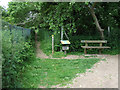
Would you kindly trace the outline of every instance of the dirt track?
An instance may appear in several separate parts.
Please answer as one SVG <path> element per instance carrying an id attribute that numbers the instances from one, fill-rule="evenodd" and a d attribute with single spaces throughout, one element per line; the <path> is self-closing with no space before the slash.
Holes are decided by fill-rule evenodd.
<path id="1" fill-rule="evenodd" d="M 45 54 L 43 52 L 40 48 L 40 42 L 36 42 L 36 49 L 37 47 L 36 52 L 36 57 L 41 58 L 47 58 L 49 57 Z"/>

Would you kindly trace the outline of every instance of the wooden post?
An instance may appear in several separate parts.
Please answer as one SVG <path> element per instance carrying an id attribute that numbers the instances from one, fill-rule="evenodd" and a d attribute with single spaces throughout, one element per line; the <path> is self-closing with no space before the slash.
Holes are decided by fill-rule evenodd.
<path id="1" fill-rule="evenodd" d="M 52 54 L 54 54 L 54 35 L 52 35 Z"/>
<path id="2" fill-rule="evenodd" d="M 85 46 L 88 46 L 88 43 L 85 43 Z"/>
<path id="3" fill-rule="evenodd" d="M 101 54 L 102 49 L 99 49 L 99 54 Z"/>
<path id="4" fill-rule="evenodd" d="M 84 54 L 87 54 L 87 50 L 88 49 L 84 48 Z"/>
<path id="5" fill-rule="evenodd" d="M 22 27 L 22 36 L 24 36 L 24 32 Z"/>
<path id="6" fill-rule="evenodd" d="M 64 54 L 66 55 L 66 50 L 64 50 Z"/>
<path id="7" fill-rule="evenodd" d="M 102 47 L 102 43 L 100 43 L 100 47 Z"/>

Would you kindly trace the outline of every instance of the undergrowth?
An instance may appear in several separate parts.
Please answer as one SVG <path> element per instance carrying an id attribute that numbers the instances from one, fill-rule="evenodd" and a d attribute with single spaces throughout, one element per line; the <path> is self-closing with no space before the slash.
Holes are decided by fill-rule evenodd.
<path id="1" fill-rule="evenodd" d="M 47 30 L 40 30 L 38 33 L 38 38 L 37 38 L 39 42 L 40 40 L 41 45 L 40 43 L 40 48 L 46 55 L 50 55 L 52 52 L 52 43 L 51 39 L 52 41 L 51 37 L 52 38 Z"/>
<path id="2" fill-rule="evenodd" d="M 19 77 L 21 71 L 26 67 L 25 65 L 32 60 L 35 60 L 34 51 L 33 44 L 30 39 L 30 38 L 26 40 L 21 36 L 20 38 L 20 35 L 17 39 L 17 41 L 13 39 L 13 34 L 12 36 L 9 32 L 5 31 L 2 31 L 2 87 L 5 88 L 17 88 L 22 87 L 22 85 L 20 81 L 18 81 L 22 78 Z"/>
<path id="3" fill-rule="evenodd" d="M 84 50 L 81 46 L 85 45 L 83 44 L 85 43 L 81 43 L 81 40 L 100 40 L 100 38 L 97 34 L 97 36 L 93 35 L 95 36 L 86 35 L 88 36 L 84 35 L 73 35 L 69 36 L 70 41 L 71 45 L 70 43 L 70 49 L 66 52 L 68 52 L 68 54 L 76 55 L 80 55 L 84 54 Z M 109 38 L 105 32 L 105 40 L 109 41 L 108 42 L 107 44 L 103 44 L 103 46 L 109 46 L 112 48 L 108 49 L 102 49 L 102 54 L 108 54 L 113 55 L 118 54 L 120 53 L 119 50 L 119 34 L 118 32 L 117 34 L 118 30 L 112 30 L 111 32 L 111 36 L 110 34 Z M 50 55 L 52 52 L 52 39 L 51 35 L 54 34 L 52 31 L 48 30 L 40 30 L 38 35 L 39 37 L 39 39 L 41 43 L 40 49 L 41 48 L 45 54 Z M 60 33 L 56 33 L 54 36 L 55 41 L 54 42 L 55 48 L 54 46 L 55 52 L 59 52 L 60 50 L 61 45 L 60 42 Z M 99 54 L 99 49 L 87 49 L 87 53 L 90 54 Z M 97 44 L 89 44 L 93 46 Z M 65 37 L 64 39 L 66 39 Z M 113 37 L 115 38 L 112 38 Z"/>

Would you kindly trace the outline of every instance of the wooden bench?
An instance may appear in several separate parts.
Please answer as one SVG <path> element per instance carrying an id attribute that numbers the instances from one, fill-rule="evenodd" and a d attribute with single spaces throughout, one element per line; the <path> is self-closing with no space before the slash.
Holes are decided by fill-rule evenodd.
<path id="1" fill-rule="evenodd" d="M 81 46 L 83 49 L 84 47 L 84 53 L 87 54 L 87 49 L 91 49 L 94 48 L 99 49 L 99 53 L 101 54 L 101 49 L 110 48 L 109 46 L 104 46 L 101 44 L 106 43 L 107 43 L 107 40 L 81 40 L 81 43 L 85 43 L 85 46 Z M 97 46 L 88 46 L 88 43 L 99 43 L 101 45 Z"/>

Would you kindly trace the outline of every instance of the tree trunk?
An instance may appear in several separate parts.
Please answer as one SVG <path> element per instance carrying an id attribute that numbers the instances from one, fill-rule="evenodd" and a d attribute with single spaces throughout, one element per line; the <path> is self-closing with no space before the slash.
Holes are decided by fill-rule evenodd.
<path id="1" fill-rule="evenodd" d="M 101 28 L 97 18 L 95 14 L 93 6 L 92 8 L 88 6 L 90 12 L 95 22 L 95 24 L 100 33 L 101 37 L 101 39 L 104 39 L 104 30 Z"/>
<path id="2" fill-rule="evenodd" d="M 35 31 L 35 42 L 37 42 L 37 33 Z"/>

